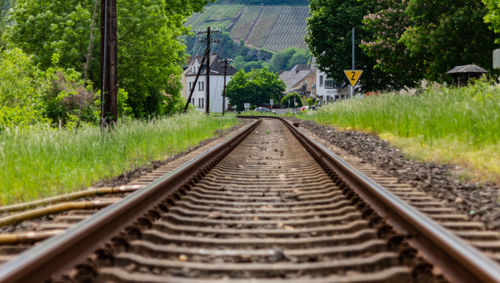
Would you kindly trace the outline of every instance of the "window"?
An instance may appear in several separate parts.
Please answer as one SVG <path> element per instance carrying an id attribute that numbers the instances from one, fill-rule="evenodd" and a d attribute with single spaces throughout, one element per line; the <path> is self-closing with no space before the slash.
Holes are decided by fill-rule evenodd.
<path id="1" fill-rule="evenodd" d="M 192 98 L 192 104 L 194 107 L 195 103 L 195 98 Z"/>
<path id="2" fill-rule="evenodd" d="M 204 98 L 199 98 L 198 101 L 199 102 L 198 105 L 199 108 L 203 108 L 204 106 Z"/>
<path id="3" fill-rule="evenodd" d="M 326 79 L 325 82 L 325 88 L 328 89 L 332 89 L 334 87 L 334 83 L 333 79 Z"/>
<path id="4" fill-rule="evenodd" d="M 191 91 L 193 87 L 193 82 L 189 82 L 189 91 Z"/>
<path id="5" fill-rule="evenodd" d="M 320 75 L 319 78 L 319 87 L 323 87 L 323 79 L 324 79 L 322 75 Z"/>
<path id="6" fill-rule="evenodd" d="M 198 82 L 198 89 L 199 91 L 203 91 L 204 89 L 204 82 Z"/>

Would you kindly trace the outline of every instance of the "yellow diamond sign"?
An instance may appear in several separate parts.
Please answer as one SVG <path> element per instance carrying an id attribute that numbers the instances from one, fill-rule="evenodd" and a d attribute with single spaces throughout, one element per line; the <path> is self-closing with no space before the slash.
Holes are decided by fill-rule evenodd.
<path id="1" fill-rule="evenodd" d="M 358 83 L 359 79 L 361 76 L 363 72 L 362 70 L 344 70 L 344 72 L 350 83 L 353 87 Z"/>

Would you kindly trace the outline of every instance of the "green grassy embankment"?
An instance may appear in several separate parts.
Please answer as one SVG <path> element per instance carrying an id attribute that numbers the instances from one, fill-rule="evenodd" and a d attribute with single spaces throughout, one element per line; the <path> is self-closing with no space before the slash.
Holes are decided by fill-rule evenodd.
<path id="1" fill-rule="evenodd" d="M 298 117 L 315 121 L 321 124 L 333 125 L 345 129 L 353 129 L 377 134 L 382 138 L 403 149 L 408 156 L 429 161 L 457 164 L 465 169 L 466 175 L 472 175 L 475 179 L 483 181 L 495 181 L 500 184 L 500 85 L 490 86 L 482 82 L 463 88 L 444 88 L 440 90 L 426 92 L 420 95 L 405 95 L 387 94 L 343 101 L 328 105 L 315 112 L 309 112 Z"/>
<path id="2" fill-rule="evenodd" d="M 97 127 L 84 127 L 73 131 L 49 128 L 41 126 L 28 129 L 8 129 L 0 133 L 0 205 L 33 200 L 78 190 L 91 185 L 99 180 L 108 179 L 135 168 L 146 165 L 155 160 L 162 160 L 196 145 L 201 141 L 215 135 L 217 130 L 227 129 L 238 124 L 236 116 L 214 117 L 207 118 L 203 113 L 194 112 L 186 115 L 177 115 L 172 117 L 152 120 L 145 122 L 134 120 L 120 122 L 111 133 L 103 132 Z"/>

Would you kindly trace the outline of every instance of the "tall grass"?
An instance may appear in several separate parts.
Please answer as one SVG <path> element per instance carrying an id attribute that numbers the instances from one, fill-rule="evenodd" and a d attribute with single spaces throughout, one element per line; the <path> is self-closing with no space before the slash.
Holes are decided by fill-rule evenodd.
<path id="1" fill-rule="evenodd" d="M 315 112 L 310 112 L 302 116 L 302 118 L 313 120 L 319 123 L 338 126 L 344 128 L 367 131 L 377 133 L 403 147 L 411 155 L 437 161 L 456 162 L 479 169 L 487 175 L 495 175 L 500 180 L 500 85 L 491 86 L 481 81 L 464 88 L 443 88 L 439 90 L 430 90 L 418 95 L 404 95 L 388 93 L 382 95 L 342 101 L 328 105 Z"/>
<path id="2" fill-rule="evenodd" d="M 8 204 L 36 199 L 83 188 L 103 179 L 108 179 L 127 171 L 145 165 L 154 160 L 161 160 L 196 145 L 201 141 L 215 135 L 217 130 L 229 128 L 237 124 L 237 119 L 233 116 L 213 118 L 197 112 L 160 119 L 153 119 L 146 122 L 134 120 L 123 121 L 117 124 L 114 130 L 107 132 L 94 127 L 84 127 L 77 130 L 62 130 L 40 126 L 27 129 L 13 128 L 0 132 L 0 204 Z"/>

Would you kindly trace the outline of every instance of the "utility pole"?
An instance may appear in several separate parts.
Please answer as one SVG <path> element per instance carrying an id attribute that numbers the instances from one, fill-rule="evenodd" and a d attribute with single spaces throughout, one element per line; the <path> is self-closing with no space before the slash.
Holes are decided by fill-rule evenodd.
<path id="1" fill-rule="evenodd" d="M 226 58 L 222 60 L 219 60 L 220 63 L 224 63 L 224 72 L 223 97 L 222 112 L 222 116 L 224 116 L 225 112 L 225 101 L 226 95 L 225 97 L 226 91 L 226 82 L 227 72 L 228 62 L 233 62 L 233 60 L 231 59 Z"/>
<path id="2" fill-rule="evenodd" d="M 352 68 L 351 70 L 355 71 L 355 27 L 353 27 L 352 30 Z M 354 95 L 354 86 L 351 85 L 350 90 L 350 97 L 351 99 Z"/>
<path id="3" fill-rule="evenodd" d="M 211 28 L 207 26 L 207 45 L 206 49 L 208 50 L 207 54 L 207 58 L 206 63 L 207 61 L 206 68 L 206 100 L 205 109 L 206 115 L 210 113 L 210 64 L 211 64 L 210 60 L 211 48 L 211 40 L 210 36 L 211 32 Z"/>
<path id="4" fill-rule="evenodd" d="M 208 115 L 210 112 L 210 67 L 211 61 L 210 63 L 211 43 L 214 42 L 220 42 L 220 40 L 218 39 L 211 39 L 211 34 L 214 33 L 218 33 L 222 31 L 219 29 L 211 30 L 211 28 L 207 26 L 207 31 L 205 32 L 197 32 L 197 34 L 206 33 L 207 35 L 206 40 L 199 40 L 201 41 L 199 42 L 204 42 L 206 41 L 207 45 L 205 52 L 206 60 L 205 59 L 206 65 L 206 85 L 205 83 L 206 91 L 206 98 L 205 110 Z"/>
<path id="5" fill-rule="evenodd" d="M 197 72 L 197 74 L 195 78 L 195 80 L 190 91 L 190 93 L 188 97 L 187 102 L 184 108 L 184 112 L 185 114 L 187 110 L 190 102 L 197 83 L 204 63 L 207 57 L 205 52 L 202 58 L 200 64 L 200 66 Z"/>
<path id="6" fill-rule="evenodd" d="M 116 0 L 101 0 L 101 64 L 102 78 L 101 101 L 101 127 L 105 127 L 116 122 L 118 114 L 117 97 L 118 92 L 117 61 L 117 25 Z"/>

